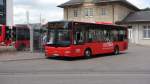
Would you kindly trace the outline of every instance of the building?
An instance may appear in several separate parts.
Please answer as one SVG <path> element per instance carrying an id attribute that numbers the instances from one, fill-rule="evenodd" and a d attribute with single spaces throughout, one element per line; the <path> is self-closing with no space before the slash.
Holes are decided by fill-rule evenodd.
<path id="1" fill-rule="evenodd" d="M 0 0 L 0 24 L 4 24 L 8 26 L 12 26 L 13 24 L 13 0 Z"/>
<path id="2" fill-rule="evenodd" d="M 64 19 L 67 20 L 81 21 L 88 22 L 104 22 L 115 23 L 119 21 L 122 21 L 130 12 L 134 12 L 139 10 L 139 9 L 127 1 L 125 0 L 71 0 L 67 2 L 58 6 L 59 7 L 64 8 Z"/>
<path id="3" fill-rule="evenodd" d="M 104 22 L 116 24 L 128 25 L 130 27 L 129 32 L 129 38 L 130 42 L 138 44 L 149 45 L 150 45 L 150 10 L 141 10 L 135 6 L 131 3 L 126 0 L 71 0 L 58 6 L 64 9 L 64 20 L 82 21 L 85 22 Z"/>
<path id="4" fill-rule="evenodd" d="M 132 13 L 130 13 L 125 19 L 118 23 L 123 24 L 125 24 L 129 26 L 130 26 L 129 32 L 129 36 L 130 42 L 138 44 L 146 45 L 150 45 L 150 9 L 147 9 L 139 11 Z"/>

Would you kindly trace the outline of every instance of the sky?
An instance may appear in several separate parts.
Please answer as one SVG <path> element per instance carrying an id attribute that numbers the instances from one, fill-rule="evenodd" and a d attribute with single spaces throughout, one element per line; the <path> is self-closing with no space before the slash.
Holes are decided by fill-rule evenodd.
<path id="1" fill-rule="evenodd" d="M 68 0 L 14 0 L 14 24 L 22 24 L 27 23 L 27 10 L 29 14 L 29 22 L 32 23 L 38 23 L 42 21 L 42 23 L 46 23 L 48 21 L 52 21 L 63 20 L 63 9 L 58 7 L 57 6 L 65 2 L 70 1 Z M 136 6 L 141 9 L 148 7 L 150 7 L 150 0 L 127 0 Z"/>

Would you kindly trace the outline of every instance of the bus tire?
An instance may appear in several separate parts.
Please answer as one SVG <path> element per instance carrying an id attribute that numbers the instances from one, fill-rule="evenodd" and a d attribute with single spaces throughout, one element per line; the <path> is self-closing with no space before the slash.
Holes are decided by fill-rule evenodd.
<path id="1" fill-rule="evenodd" d="M 84 57 L 88 59 L 89 58 L 91 58 L 92 54 L 92 53 L 91 49 L 86 49 L 84 53 Z"/>
<path id="2" fill-rule="evenodd" d="M 114 55 L 119 55 L 120 54 L 120 50 L 118 46 L 117 45 L 114 49 Z"/>

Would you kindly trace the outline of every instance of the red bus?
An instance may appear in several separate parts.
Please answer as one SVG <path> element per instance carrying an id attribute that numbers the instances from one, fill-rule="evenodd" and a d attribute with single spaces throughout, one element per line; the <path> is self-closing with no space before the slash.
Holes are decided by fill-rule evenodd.
<path id="1" fill-rule="evenodd" d="M 0 43 L 4 42 L 5 36 L 5 26 L 4 25 L 0 25 Z"/>
<path id="2" fill-rule="evenodd" d="M 25 50 L 26 49 L 30 47 L 30 31 L 28 27 L 26 26 L 28 25 L 16 25 L 18 26 L 14 26 L 12 30 L 12 38 L 14 43 L 15 41 L 14 47 L 19 51 Z"/>
<path id="3" fill-rule="evenodd" d="M 124 51 L 128 49 L 128 44 L 127 27 L 115 25 L 105 24 L 87 23 L 82 22 L 66 21 L 59 21 L 57 22 L 50 22 L 47 24 L 48 32 L 47 39 L 47 43 L 45 47 L 45 53 L 46 57 L 59 57 L 57 56 L 66 57 L 78 57 L 83 56 L 87 58 L 88 58 L 94 55 L 100 54 L 104 54 L 111 53 L 116 54 L 116 55 L 120 53 L 120 51 Z"/>
<path id="4" fill-rule="evenodd" d="M 8 26 L 2 25 L 0 25 L 0 44 L 3 45 L 7 45 L 7 46 L 11 44 L 12 41 L 11 36 L 11 30 Z"/>
<path id="5" fill-rule="evenodd" d="M 3 25 L 0 25 L 0 44 L 3 46 L 8 46 L 12 44 L 14 41 L 15 43 L 13 46 L 18 50 L 24 50 L 25 48 L 29 48 L 30 44 L 30 37 L 29 28 L 27 26 L 23 25 L 15 26 L 11 29 L 7 26 Z"/>

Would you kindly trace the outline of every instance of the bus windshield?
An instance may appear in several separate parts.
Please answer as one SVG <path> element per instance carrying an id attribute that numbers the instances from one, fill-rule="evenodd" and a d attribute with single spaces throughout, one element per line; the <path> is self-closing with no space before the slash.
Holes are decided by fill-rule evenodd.
<path id="1" fill-rule="evenodd" d="M 48 36 L 46 37 L 48 37 L 47 41 L 47 45 L 52 46 L 59 46 L 57 47 L 65 46 L 69 46 L 71 43 L 70 35 L 70 31 L 66 29 L 52 29 L 48 31 Z"/>

